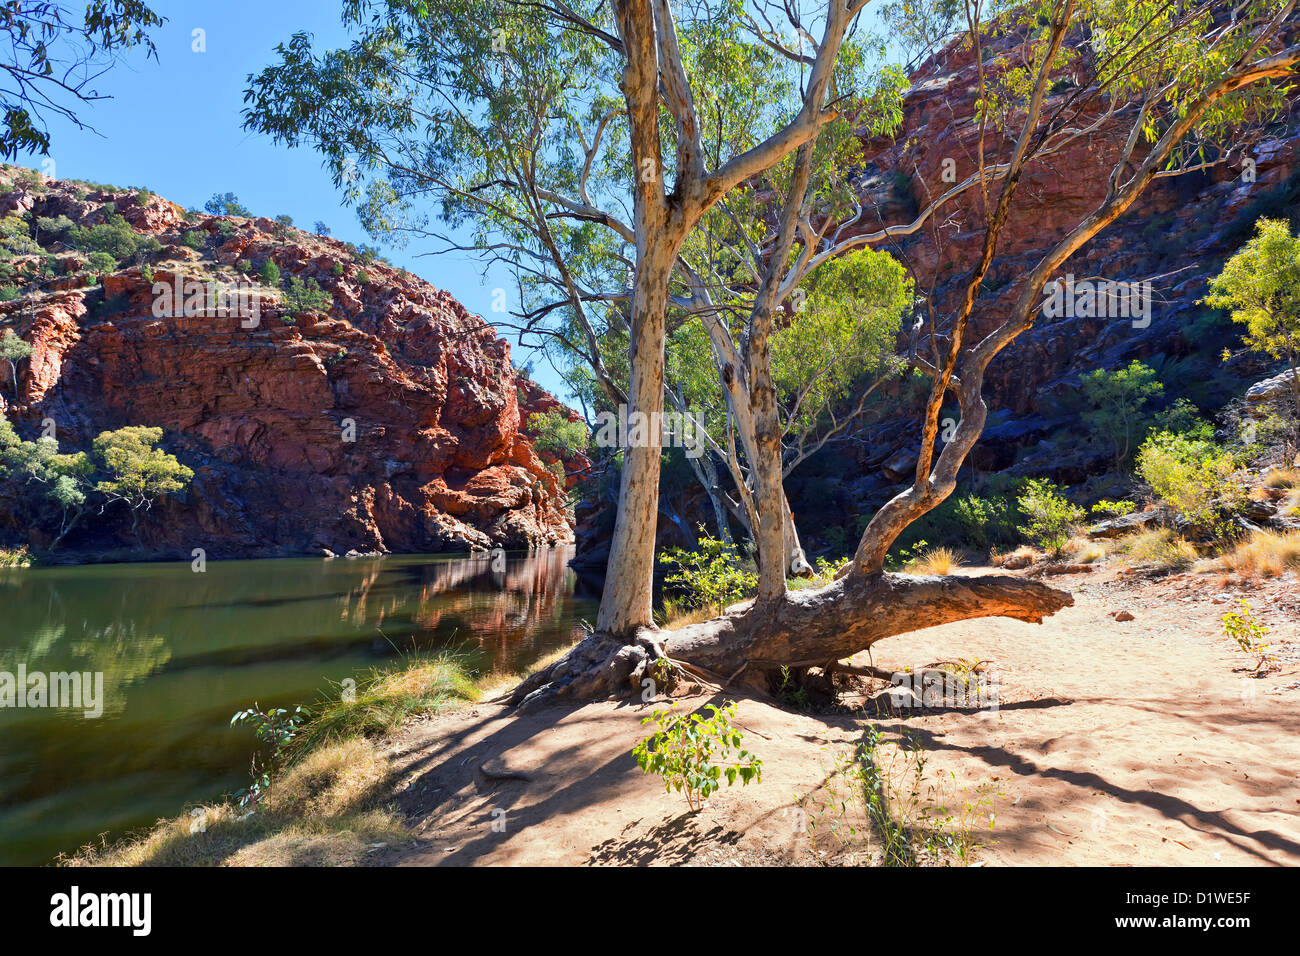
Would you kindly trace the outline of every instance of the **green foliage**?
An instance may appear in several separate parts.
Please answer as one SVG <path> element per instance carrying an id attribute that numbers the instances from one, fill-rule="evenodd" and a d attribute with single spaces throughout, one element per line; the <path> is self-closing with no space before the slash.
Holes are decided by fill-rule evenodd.
<path id="1" fill-rule="evenodd" d="M 98 274 L 111 273 L 118 269 L 119 263 L 110 253 L 95 251 L 88 254 L 86 265 L 88 271 Z"/>
<path id="2" fill-rule="evenodd" d="M 65 215 L 60 215 L 56 217 L 37 217 L 35 222 L 38 236 L 43 235 L 51 239 L 59 239 L 65 237 L 74 227 L 74 223 Z"/>
<path id="3" fill-rule="evenodd" d="M 1211 306 L 1230 310 L 1231 320 L 1247 327 L 1242 340 L 1248 349 L 1284 361 L 1292 372 L 1300 371 L 1300 238 L 1293 236 L 1288 222 L 1276 219 L 1261 219 L 1256 225 L 1256 235 L 1226 263 L 1221 273 L 1210 281 L 1210 292 L 1202 302 Z M 1300 447 L 1300 373 L 1292 381 L 1292 414 L 1288 445 L 1293 454 Z"/>
<path id="4" fill-rule="evenodd" d="M 23 441 L 4 417 L 0 415 L 0 477 L 13 476 L 22 490 L 19 497 L 21 503 L 33 509 L 29 517 L 33 525 L 43 523 L 44 514 L 51 506 L 58 510 L 56 545 L 71 528 L 81 514 L 93 466 L 88 456 L 83 453 L 62 454 L 54 437 L 43 437 L 34 441 Z"/>
<path id="5" fill-rule="evenodd" d="M 1256 671 L 1266 667 L 1271 661 L 1269 646 L 1263 641 L 1270 630 L 1256 618 L 1250 604 L 1244 599 L 1238 599 L 1239 609 L 1223 614 L 1222 621 L 1223 633 L 1235 642 L 1242 652 L 1256 658 Z"/>
<path id="6" fill-rule="evenodd" d="M 19 297 L 21 293 L 19 289 L 12 285 L 2 285 L 0 288 L 0 302 L 11 301 Z"/>
<path id="7" fill-rule="evenodd" d="M 1234 510 L 1240 506 L 1241 491 L 1230 478 L 1237 466 L 1233 453 L 1209 440 L 1162 431 L 1151 434 L 1138 452 L 1137 472 L 1157 496 L 1179 516 L 1196 527 L 1217 537 L 1228 537 L 1232 533 L 1220 516 L 1221 512 Z"/>
<path id="8" fill-rule="evenodd" d="M 1117 469 L 1126 462 L 1148 422 L 1147 407 L 1163 393 L 1163 385 L 1156 379 L 1154 370 L 1134 359 L 1127 367 L 1113 371 L 1098 369 L 1081 377 L 1081 391 L 1090 408 L 1080 415 L 1092 435 L 1112 448 Z"/>
<path id="9" fill-rule="evenodd" d="M 928 545 L 927 540 L 921 539 L 916 541 L 909 547 L 896 546 L 885 558 L 885 569 L 891 571 L 899 571 L 905 569 L 921 558 Z"/>
<path id="10" fill-rule="evenodd" d="M 247 218 L 252 216 L 251 212 L 242 204 L 233 192 L 214 194 L 212 198 L 207 201 L 204 206 L 205 211 L 213 215 L 237 216 Z"/>
<path id="11" fill-rule="evenodd" d="M 345 268 L 341 262 L 337 262 L 330 268 L 331 275 L 337 278 L 343 276 L 345 272 Z"/>
<path id="12" fill-rule="evenodd" d="M 702 525 L 697 549 L 693 551 L 673 548 L 660 557 L 660 563 L 676 568 L 663 579 L 666 585 L 680 589 L 689 608 L 721 608 L 750 596 L 757 589 L 758 577 L 756 573 L 741 567 L 739 556 L 734 546 L 707 536 Z"/>
<path id="13" fill-rule="evenodd" d="M 1016 539 L 1017 525 L 1017 515 L 1014 502 L 1006 495 L 984 497 L 968 494 L 955 500 L 953 507 L 954 519 L 962 534 L 964 540 L 978 548 L 984 550 L 997 546 L 1013 543 Z"/>
<path id="14" fill-rule="evenodd" d="M 100 97 L 96 87 L 105 69 L 127 50 L 142 46 L 148 56 L 155 52 L 147 31 L 164 23 L 142 0 L 96 0 L 82 5 L 43 2 L 6 5 L 6 71 L 16 81 L 6 85 L 0 105 L 4 128 L 0 129 L 0 156 L 9 161 L 21 154 L 48 154 L 51 140 L 41 116 L 50 109 L 65 115 L 78 125 L 71 107 Z"/>
<path id="15" fill-rule="evenodd" d="M 236 261 L 235 266 L 236 271 L 241 274 L 248 274 L 252 268 L 251 262 L 247 259 L 241 258 Z"/>
<path id="16" fill-rule="evenodd" d="M 20 361 L 29 357 L 33 352 L 33 347 L 14 333 L 12 329 L 6 329 L 4 337 L 0 341 L 0 357 L 12 362 Z"/>
<path id="17" fill-rule="evenodd" d="M 120 429 L 101 433 L 93 442 L 94 453 L 106 472 L 106 477 L 96 483 L 94 490 L 104 496 L 109 502 L 122 501 L 132 510 L 132 531 L 136 528 L 140 510 L 149 508 L 158 497 L 186 490 L 194 475 L 193 471 L 168 453 L 156 447 L 162 436 L 162 428 L 141 426 L 128 426 Z"/>
<path id="18" fill-rule="evenodd" d="M 1136 507 L 1133 502 L 1125 500 L 1117 500 L 1101 499 L 1091 507 L 1092 514 L 1103 517 L 1116 517 L 1123 516 L 1133 513 Z"/>
<path id="19" fill-rule="evenodd" d="M 259 274 L 263 282 L 269 285 L 278 287 L 281 280 L 281 271 L 276 263 L 272 259 L 268 259 L 261 269 Z"/>
<path id="20" fill-rule="evenodd" d="M 0 547 L 0 568 L 23 568 L 31 566 L 32 560 L 26 546 L 21 546 L 15 549 Z"/>
<path id="21" fill-rule="evenodd" d="M 371 278 L 368 272 L 364 270 L 358 270 L 353 278 L 359 285 L 366 286 L 370 284 Z"/>
<path id="22" fill-rule="evenodd" d="M 3 338 L 0 338 L 0 358 L 4 359 L 8 365 L 11 379 L 16 395 L 18 386 L 17 371 L 17 363 L 27 359 L 33 354 L 34 348 L 28 343 L 19 337 L 10 329 L 6 329 Z M 5 299 L 1 295 L 0 300 Z"/>
<path id="23" fill-rule="evenodd" d="M 548 452 L 561 457 L 570 457 L 588 450 L 590 439 L 588 428 L 585 422 L 581 421 L 572 422 L 561 410 L 555 409 L 547 411 L 530 414 L 524 429 L 534 437 L 534 446 L 537 451 Z"/>
<path id="24" fill-rule="evenodd" d="M 281 708 L 274 708 L 264 711 L 255 702 L 253 707 L 236 713 L 231 719 L 230 726 L 247 724 L 251 726 L 258 741 L 269 748 L 269 754 L 254 759 L 253 770 L 254 777 L 249 787 L 239 791 L 234 795 L 241 810 L 257 809 L 270 786 L 273 773 L 282 765 L 286 751 L 293 742 L 306 718 L 301 707 L 297 707 L 291 712 Z"/>
<path id="25" fill-rule="evenodd" d="M 329 292 L 323 290 L 315 279 L 309 278 L 305 281 L 297 277 L 290 277 L 284 298 L 286 311 L 289 315 L 294 316 L 313 311 L 326 312 L 332 307 L 333 299 Z"/>
<path id="26" fill-rule="evenodd" d="M 17 256 L 39 254 L 43 251 L 41 247 L 30 235 L 27 221 L 19 215 L 9 214 L 0 219 L 0 255 L 7 259 Z"/>
<path id="27" fill-rule="evenodd" d="M 1019 531 L 1035 546 L 1059 555 L 1068 541 L 1074 529 L 1084 517 L 1084 511 L 1064 498 L 1056 484 L 1046 479 L 1030 479 L 1018 499 L 1018 504 L 1026 523 L 1019 527 Z"/>
<path id="28" fill-rule="evenodd" d="M 208 235 L 205 231 L 199 230 L 189 230 L 185 234 L 182 240 L 182 244 L 191 249 L 198 251 L 203 251 L 206 246 Z"/>
<path id="29" fill-rule="evenodd" d="M 156 238 L 138 234 L 120 214 L 112 213 L 107 217 L 106 221 L 88 228 L 73 224 L 62 232 L 62 238 L 70 246 L 86 253 L 101 252 L 111 256 L 116 263 L 130 260 L 142 255 L 159 251 L 161 246 Z"/>
<path id="30" fill-rule="evenodd" d="M 655 732 L 634 747 L 633 756 L 645 774 L 656 773 L 663 779 L 666 792 L 683 792 L 691 812 L 698 812 L 707 800 L 725 781 L 729 787 L 739 779 L 744 786 L 751 781 L 761 782 L 762 761 L 742 747 L 743 735 L 732 726 L 737 704 L 728 701 L 721 708 L 711 704 L 704 707 L 712 714 L 707 717 L 698 712 L 686 714 L 677 711 L 675 701 L 670 708 L 657 710 L 641 721 L 643 725 L 655 725 Z"/>
<path id="31" fill-rule="evenodd" d="M 902 265 L 889 254 L 864 248 L 826 261 L 812 274 L 802 308 L 796 307 L 794 317 L 772 336 L 771 361 L 773 380 L 789 411 L 785 431 L 811 433 L 832 405 L 852 398 L 864 375 L 881 376 L 899 367 L 894 351 L 902 316 L 913 306 L 913 282 Z"/>

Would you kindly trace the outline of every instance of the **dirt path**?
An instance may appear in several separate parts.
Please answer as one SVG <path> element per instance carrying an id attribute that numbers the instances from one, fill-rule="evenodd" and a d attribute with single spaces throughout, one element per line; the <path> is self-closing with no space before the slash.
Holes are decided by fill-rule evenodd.
<path id="1" fill-rule="evenodd" d="M 949 625 L 887 640 L 875 648 L 875 664 L 895 671 L 959 657 L 990 662 L 1000 681 L 999 706 L 994 710 L 917 709 L 908 716 L 870 720 L 885 733 L 912 732 L 930 753 L 929 772 L 955 775 L 962 787 L 997 790 L 995 844 L 979 854 L 988 865 L 1217 865 L 1300 864 L 1300 624 L 1300 586 L 1292 575 L 1246 594 L 1265 623 L 1282 666 L 1265 677 L 1254 677 L 1233 644 L 1220 634 L 1219 619 L 1237 595 L 1193 574 L 1139 583 L 1104 573 L 1057 580 L 1076 592 L 1076 605 L 1037 626 L 999 619 Z M 820 786 L 836 757 L 862 738 L 863 716 L 805 715 L 744 698 L 736 720 L 765 766 L 762 784 L 721 790 L 698 816 L 686 814 L 684 800 L 641 773 L 629 754 L 653 705 L 602 703 L 517 718 L 492 705 L 409 727 L 397 741 L 406 785 L 400 802 L 421 837 L 413 847 L 391 850 L 372 862 L 406 865 L 526 864 L 815 863 L 797 800 Z M 1135 619 L 1117 623 L 1111 613 L 1130 612 Z M 699 696 L 682 701 L 686 707 L 713 699 Z"/>

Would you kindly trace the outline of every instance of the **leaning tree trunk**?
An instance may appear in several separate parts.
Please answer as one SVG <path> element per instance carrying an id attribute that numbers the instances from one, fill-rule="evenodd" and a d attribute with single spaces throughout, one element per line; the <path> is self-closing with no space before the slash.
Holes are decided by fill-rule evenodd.
<path id="1" fill-rule="evenodd" d="M 631 642 L 596 633 L 583 640 L 569 655 L 521 683 L 504 700 L 510 704 L 533 706 L 560 698 L 580 700 L 657 688 L 665 672 L 684 667 L 722 685 L 762 686 L 767 674 L 779 668 L 822 665 L 847 658 L 888 637 L 946 623 L 985 617 L 1006 617 L 1033 623 L 1074 604 L 1071 594 L 1036 581 L 1008 575 L 966 576 L 919 576 L 887 573 L 868 576 L 852 574 L 821 588 L 788 592 L 780 601 L 750 602 L 730 608 L 723 616 L 666 633 L 644 628 Z"/>

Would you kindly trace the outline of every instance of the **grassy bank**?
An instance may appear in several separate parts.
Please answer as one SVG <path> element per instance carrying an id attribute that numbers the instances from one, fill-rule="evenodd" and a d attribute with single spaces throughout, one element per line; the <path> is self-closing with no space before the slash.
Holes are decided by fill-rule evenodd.
<path id="1" fill-rule="evenodd" d="M 398 782 L 391 767 L 389 738 L 411 719 L 448 712 L 468 706 L 522 678 L 525 674 L 475 674 L 461 655 L 446 653 L 412 660 L 371 672 L 345 695 L 339 687 L 305 709 L 308 716 L 282 747 L 267 786 L 242 805 L 236 797 L 187 809 L 184 813 L 117 841 L 83 848 L 62 863 L 73 866 L 363 865 L 373 852 L 410 838 L 409 829 L 391 807 Z M 567 647 L 534 664 L 530 671 L 550 662 Z"/>

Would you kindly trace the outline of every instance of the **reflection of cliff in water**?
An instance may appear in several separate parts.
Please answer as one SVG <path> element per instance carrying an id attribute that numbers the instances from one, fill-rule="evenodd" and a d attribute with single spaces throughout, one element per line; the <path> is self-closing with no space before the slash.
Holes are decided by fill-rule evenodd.
<path id="1" fill-rule="evenodd" d="M 394 567 L 388 559 L 369 559 L 361 580 L 343 599 L 345 616 L 356 623 L 367 621 L 376 632 L 376 642 L 387 642 L 405 653 L 449 646 L 469 652 L 481 665 L 510 670 L 522 666 L 576 633 L 576 623 L 593 616 L 598 593 L 591 593 L 568 566 L 570 549 L 551 549 L 504 557 L 504 570 L 493 570 L 502 563 L 486 554 L 428 564 Z"/>

